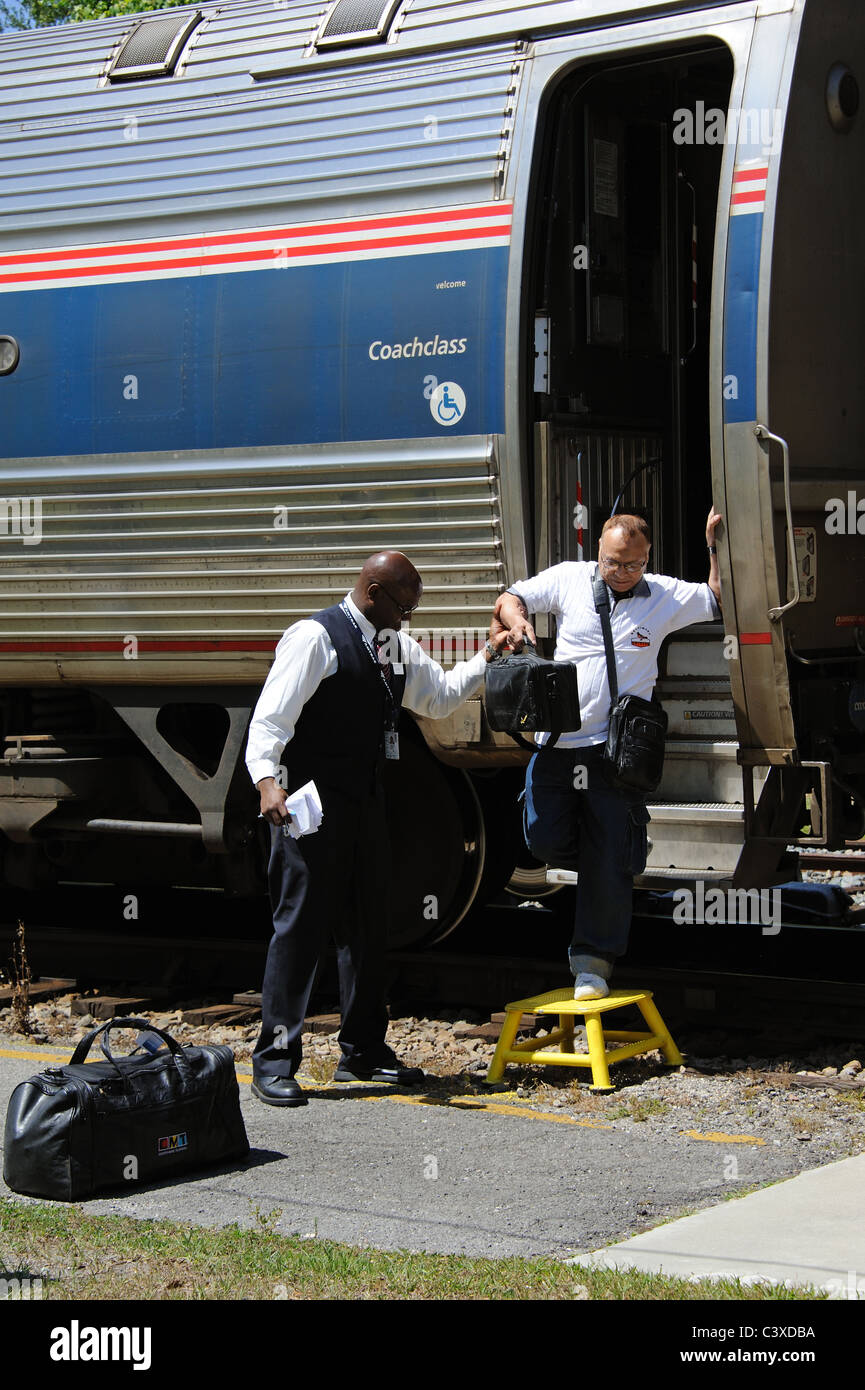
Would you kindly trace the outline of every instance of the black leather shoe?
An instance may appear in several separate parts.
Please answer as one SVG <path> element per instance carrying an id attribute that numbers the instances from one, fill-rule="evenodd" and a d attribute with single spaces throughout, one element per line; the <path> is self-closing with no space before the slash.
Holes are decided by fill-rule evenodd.
<path id="1" fill-rule="evenodd" d="M 264 1103 L 276 1106 L 301 1106 L 309 1103 L 297 1081 L 293 1078 L 263 1075 L 254 1073 L 251 1089 L 253 1094 Z"/>
<path id="2" fill-rule="evenodd" d="M 341 1063 L 337 1068 L 333 1079 L 337 1082 L 361 1081 L 387 1085 L 414 1086 L 423 1084 L 426 1079 L 425 1073 L 420 1068 L 410 1068 L 398 1065 L 391 1067 L 379 1067 L 371 1069 L 355 1068 L 349 1063 Z"/>

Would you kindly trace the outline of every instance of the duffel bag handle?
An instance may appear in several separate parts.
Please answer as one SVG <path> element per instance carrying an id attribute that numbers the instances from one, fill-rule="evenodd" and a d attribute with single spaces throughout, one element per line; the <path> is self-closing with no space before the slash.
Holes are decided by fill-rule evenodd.
<path id="1" fill-rule="evenodd" d="M 104 1056 L 120 1071 L 117 1062 L 110 1049 L 108 1034 L 112 1028 L 133 1028 L 154 1033 L 162 1039 L 172 1054 L 179 1071 L 184 1075 L 188 1067 L 183 1046 L 167 1033 L 144 1019 L 125 1017 L 112 1019 L 89 1033 L 78 1043 L 70 1060 L 70 1066 L 84 1062 L 96 1037 L 103 1035 L 100 1046 Z"/>

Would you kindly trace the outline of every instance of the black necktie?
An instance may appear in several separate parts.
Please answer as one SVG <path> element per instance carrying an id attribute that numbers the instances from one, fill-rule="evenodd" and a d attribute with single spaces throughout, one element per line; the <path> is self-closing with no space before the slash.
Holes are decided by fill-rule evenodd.
<path id="1" fill-rule="evenodd" d="M 377 635 L 374 640 L 374 645 L 377 658 L 388 685 L 392 689 L 393 668 L 390 662 L 383 662 L 381 658 L 381 650 L 385 643 Z"/>

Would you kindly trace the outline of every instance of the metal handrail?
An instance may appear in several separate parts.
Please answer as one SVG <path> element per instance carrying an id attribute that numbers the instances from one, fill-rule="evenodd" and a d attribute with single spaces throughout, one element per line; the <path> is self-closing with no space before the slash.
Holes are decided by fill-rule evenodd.
<path id="1" fill-rule="evenodd" d="M 754 426 L 757 439 L 765 439 L 779 443 L 783 451 L 784 463 L 784 488 L 789 561 L 794 593 L 793 597 L 787 604 L 768 609 L 769 622 L 777 622 L 781 616 L 800 601 L 800 588 L 793 527 L 790 481 L 789 446 L 783 438 L 769 431 L 767 427 L 759 423 Z"/>

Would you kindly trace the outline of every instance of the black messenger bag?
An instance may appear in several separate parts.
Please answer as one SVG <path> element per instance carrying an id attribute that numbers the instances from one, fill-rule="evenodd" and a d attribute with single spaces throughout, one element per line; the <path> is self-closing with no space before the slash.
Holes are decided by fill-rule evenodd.
<path id="1" fill-rule="evenodd" d="M 105 1189 L 175 1178 L 202 1167 L 247 1155 L 249 1145 L 239 1107 L 239 1092 L 231 1049 L 226 1045 L 184 1046 L 145 1020 L 120 1017 L 92 1031 L 79 1042 L 68 1065 L 48 1068 L 15 1087 L 7 1109 L 4 1144 L 4 1180 L 12 1190 L 33 1196 L 72 1201 L 87 1198 Z M 107 1035 L 113 1028 L 136 1028 L 159 1036 L 168 1050 L 142 1056 L 113 1056 Z M 104 1061 L 84 1062 L 91 1045 L 99 1034 Z"/>
<path id="2" fill-rule="evenodd" d="M 598 577 L 593 580 L 594 602 L 602 625 L 611 698 L 608 735 L 603 758 L 616 785 L 621 788 L 650 793 L 656 790 L 662 776 L 668 718 L 660 702 L 633 695 L 619 696 L 611 629 L 609 597 L 603 580 Z"/>
<path id="3" fill-rule="evenodd" d="M 508 733 L 524 746 L 535 748 L 520 737 L 526 733 L 549 731 L 551 747 L 562 732 L 578 730 L 581 724 L 576 665 L 572 663 L 546 660 L 538 656 L 535 648 L 526 642 L 524 653 L 498 657 L 487 664 L 485 675 L 485 709 L 491 730 Z"/>

